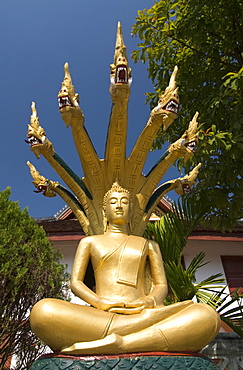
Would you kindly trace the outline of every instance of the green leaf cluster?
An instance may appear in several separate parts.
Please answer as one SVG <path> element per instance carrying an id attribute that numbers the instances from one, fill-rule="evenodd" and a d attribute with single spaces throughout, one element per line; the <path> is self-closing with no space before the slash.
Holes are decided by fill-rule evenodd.
<path id="1" fill-rule="evenodd" d="M 208 207 L 206 202 L 198 203 L 195 194 L 180 198 L 173 206 L 172 212 L 165 215 L 157 222 L 148 224 L 145 234 L 147 238 L 155 240 L 159 244 L 163 258 L 165 271 L 169 287 L 169 291 L 164 304 L 170 304 L 195 298 L 198 302 L 208 304 L 217 310 L 221 314 L 221 319 L 225 322 L 238 334 L 243 338 L 243 308 L 241 303 L 243 294 L 239 294 L 239 290 L 234 291 L 233 296 L 224 292 L 226 288 L 221 286 L 226 284 L 222 274 L 217 273 L 210 276 L 199 282 L 196 281 L 196 274 L 197 270 L 207 264 L 205 261 L 205 253 L 201 252 L 195 256 L 186 268 L 183 260 L 183 251 L 186 245 L 188 237 L 196 227 L 209 217 Z"/>
<path id="2" fill-rule="evenodd" d="M 178 161 L 177 166 L 187 172 L 199 162 L 204 163 L 199 175 L 200 185 L 198 189 L 214 208 L 208 220 L 211 226 L 223 230 L 232 228 L 237 220 L 243 216 L 243 180 L 242 176 L 243 160 L 243 55 L 243 3 L 239 0 L 220 0 L 216 2 L 207 0 L 161 0 L 155 2 L 151 9 L 138 11 L 138 16 L 132 30 L 132 34 L 141 38 L 137 50 L 133 51 L 132 57 L 136 62 L 140 60 L 148 65 L 148 74 L 154 84 L 156 93 L 147 93 L 147 100 L 152 108 L 157 104 L 158 94 L 164 91 L 168 83 L 169 77 L 175 65 L 179 66 L 179 73 L 177 78 L 181 103 L 180 116 L 165 133 L 160 130 L 152 149 L 159 148 L 167 141 L 173 142 L 178 139 L 185 130 L 196 111 L 200 113 L 199 120 L 201 124 L 200 143 L 196 155 L 185 165 L 182 161 Z"/>
<path id="3" fill-rule="evenodd" d="M 60 263 L 62 255 L 52 247 L 44 231 L 29 215 L 27 209 L 21 210 L 17 202 L 14 202 L 9 199 L 11 192 L 9 188 L 0 193 L 0 307 L 1 332 L 0 335 L 1 340 L 0 347 L 0 368 L 3 369 L 8 358 L 12 355 L 17 353 L 19 362 L 16 368 L 28 368 L 33 360 L 38 356 L 45 346 L 40 342 L 30 330 L 29 321 L 29 314 L 32 307 L 38 300 L 48 297 L 53 297 L 65 299 L 68 298 L 67 287 L 68 275 L 66 272 L 66 267 Z"/>

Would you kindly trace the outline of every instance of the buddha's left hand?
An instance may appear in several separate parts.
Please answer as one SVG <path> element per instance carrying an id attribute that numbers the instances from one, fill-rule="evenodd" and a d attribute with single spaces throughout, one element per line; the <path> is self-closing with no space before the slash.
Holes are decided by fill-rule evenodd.
<path id="1" fill-rule="evenodd" d="M 153 298 L 146 296 L 148 297 L 143 297 L 136 300 L 132 302 L 126 303 L 125 302 L 125 307 L 128 308 L 140 308 L 144 309 L 145 308 L 154 308 L 154 304 L 155 302 Z"/>
<path id="2" fill-rule="evenodd" d="M 150 297 L 146 297 L 139 299 L 129 303 L 125 303 L 125 307 L 120 308 L 118 307 L 117 307 L 112 308 L 108 311 L 116 313 L 131 314 L 137 314 L 141 312 L 146 308 L 154 308 L 154 299 Z"/>

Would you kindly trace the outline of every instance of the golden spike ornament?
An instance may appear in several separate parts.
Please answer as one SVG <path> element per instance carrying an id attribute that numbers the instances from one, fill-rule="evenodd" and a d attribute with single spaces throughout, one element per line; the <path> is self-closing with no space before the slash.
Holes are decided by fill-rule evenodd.
<path id="1" fill-rule="evenodd" d="M 71 128 L 74 141 L 83 170 L 83 177 L 77 176 L 55 151 L 44 130 L 40 125 L 35 105 L 32 103 L 32 113 L 27 136 L 31 149 L 39 159 L 42 154 L 63 180 L 84 211 L 89 223 L 88 231 L 89 235 L 104 233 L 104 218 L 102 207 L 104 194 L 111 188 L 112 184 L 116 181 L 130 192 L 133 204 L 133 213 L 130 224 L 133 235 L 142 235 L 146 226 L 146 222 L 159 201 L 158 196 L 162 196 L 172 189 L 176 189 L 175 180 L 157 187 L 166 172 L 176 159 L 182 157 L 186 160 L 193 154 L 198 140 L 197 127 L 197 113 L 189 125 L 188 129 L 181 138 L 171 145 L 148 174 L 144 175 L 143 170 L 146 159 L 154 139 L 160 128 L 164 131 L 169 127 L 177 116 L 179 107 L 178 88 L 176 82 L 178 69 L 177 65 L 172 72 L 168 86 L 159 97 L 158 105 L 151 111 L 148 121 L 128 157 L 126 157 L 127 128 L 128 124 L 128 104 L 132 79 L 131 70 L 128 65 L 128 59 L 120 22 L 118 22 L 113 63 L 110 66 L 110 90 L 112 106 L 105 147 L 104 159 L 99 158 L 84 125 L 84 115 L 81 109 L 79 96 L 74 87 L 71 76 L 68 63 L 64 64 L 64 78 L 58 95 L 59 111 L 66 126 Z"/>

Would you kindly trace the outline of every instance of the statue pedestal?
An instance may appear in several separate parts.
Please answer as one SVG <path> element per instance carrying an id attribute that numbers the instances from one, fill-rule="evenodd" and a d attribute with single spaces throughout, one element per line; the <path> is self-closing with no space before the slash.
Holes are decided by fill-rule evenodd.
<path id="1" fill-rule="evenodd" d="M 217 366 L 208 358 L 199 354 L 193 353 L 182 353 L 160 352 L 145 352 L 147 353 L 142 353 L 119 355 L 85 356 L 78 356 L 55 354 L 48 354 L 42 356 L 34 362 L 29 370 L 100 370 L 147 370 L 152 368 L 154 370 L 182 370 L 186 369 L 197 370 L 217 370 Z"/>

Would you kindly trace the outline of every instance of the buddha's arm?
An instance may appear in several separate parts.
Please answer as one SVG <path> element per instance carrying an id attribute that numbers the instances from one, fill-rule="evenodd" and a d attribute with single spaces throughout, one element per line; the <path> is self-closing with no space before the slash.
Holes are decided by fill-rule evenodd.
<path id="1" fill-rule="evenodd" d="M 159 247 L 157 243 L 153 241 L 148 241 L 148 255 L 151 272 L 152 281 L 153 285 L 153 288 L 149 294 L 140 298 L 135 301 L 125 304 L 125 308 L 136 308 L 139 310 L 136 312 L 130 312 L 133 313 L 138 313 L 140 308 L 140 313 L 143 308 L 152 308 L 159 307 L 163 306 L 164 300 L 166 296 L 167 292 L 167 282 L 164 269 L 163 262 Z"/>
<path id="2" fill-rule="evenodd" d="M 94 307 L 103 310 L 108 310 L 112 307 L 122 307 L 125 305 L 121 302 L 115 302 L 99 296 L 84 284 L 84 279 L 88 263 L 90 259 L 91 255 L 92 237 L 86 237 L 80 241 L 75 257 L 72 272 L 70 284 L 72 292 L 77 296 Z"/>
<path id="3" fill-rule="evenodd" d="M 148 255 L 150 264 L 153 286 L 153 288 L 147 297 L 151 297 L 154 301 L 154 306 L 162 306 L 167 293 L 168 287 L 166 278 L 164 268 L 163 262 L 159 246 L 156 242 L 152 241 L 149 241 L 149 255 Z"/>

